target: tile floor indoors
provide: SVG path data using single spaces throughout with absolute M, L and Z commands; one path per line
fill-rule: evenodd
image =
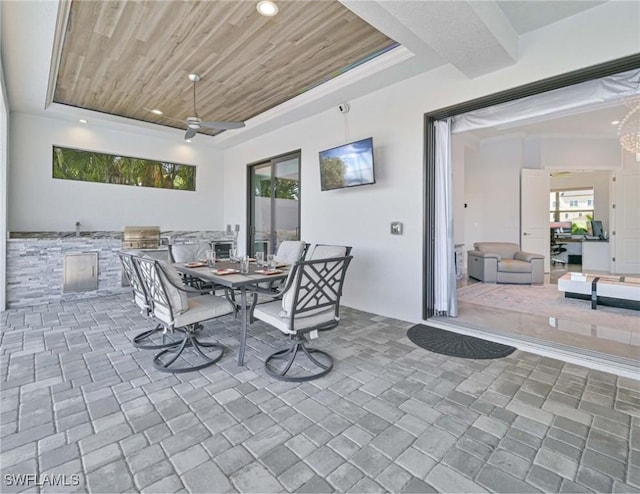
M 136 350 L 131 344 L 132 336 L 149 326 L 125 295 L 1 312 L 1 491 L 190 492 L 640 492 L 640 382 L 520 351 L 500 360 L 467 360 L 437 355 L 414 346 L 405 336 L 411 324 L 344 308 L 341 325 L 313 342 L 336 357 L 335 369 L 325 378 L 303 384 L 281 383 L 268 378 L 263 369 L 263 358 L 284 342 L 280 332 L 258 322 L 251 327 L 245 367 L 235 364 L 239 324 L 229 316 L 205 325 L 205 331 L 228 347 L 225 356 L 215 365 L 198 372 L 176 375 L 160 373 L 151 367 L 152 351 Z M 78 486 L 34 486 L 53 475 L 79 481 Z M 18 485 L 16 474 L 38 474 L 30 481 Z

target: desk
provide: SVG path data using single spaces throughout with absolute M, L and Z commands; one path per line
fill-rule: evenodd
M 556 245 L 562 245 L 566 251 L 552 257 L 566 263 L 572 260 L 571 264 L 576 264 L 577 259 L 582 266 L 583 272 L 590 271 L 610 271 L 610 263 L 611 257 L 609 251 L 609 240 L 575 238 L 555 238 L 554 240 Z
M 609 250 L 609 242 L 605 240 L 585 240 L 582 244 L 582 272 L 597 271 L 609 272 L 611 267 L 611 258 Z
M 214 269 L 224 269 L 228 268 L 239 269 L 240 263 L 231 263 L 227 261 L 216 261 L 216 268 L 202 267 L 189 268 L 185 266 L 185 263 L 175 263 L 174 266 L 177 271 L 187 274 L 226 288 L 240 290 L 241 297 L 240 302 L 241 308 L 241 332 L 240 347 L 238 357 L 238 365 L 243 365 L 248 325 L 247 302 L 247 289 L 258 285 L 259 283 L 285 279 L 287 278 L 289 269 L 283 268 L 280 274 L 267 275 L 254 273 L 258 267 L 254 264 L 250 264 L 249 274 L 240 274 L 218 275 L 214 273 Z

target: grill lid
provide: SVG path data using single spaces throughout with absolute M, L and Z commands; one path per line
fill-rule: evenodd
M 160 244 L 160 227 L 150 226 L 127 226 L 124 228 L 123 239 L 123 247 L 128 248 L 157 248 Z

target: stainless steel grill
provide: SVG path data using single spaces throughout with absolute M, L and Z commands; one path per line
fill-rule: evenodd
M 151 249 L 158 248 L 160 244 L 160 227 L 138 226 L 128 226 L 124 228 L 122 248 L 127 249 Z

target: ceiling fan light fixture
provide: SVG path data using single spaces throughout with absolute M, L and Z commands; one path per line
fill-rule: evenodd
M 259 13 L 264 16 L 270 17 L 275 16 L 278 12 L 278 7 L 273 1 L 269 0 L 262 0 L 257 3 L 256 8 Z

